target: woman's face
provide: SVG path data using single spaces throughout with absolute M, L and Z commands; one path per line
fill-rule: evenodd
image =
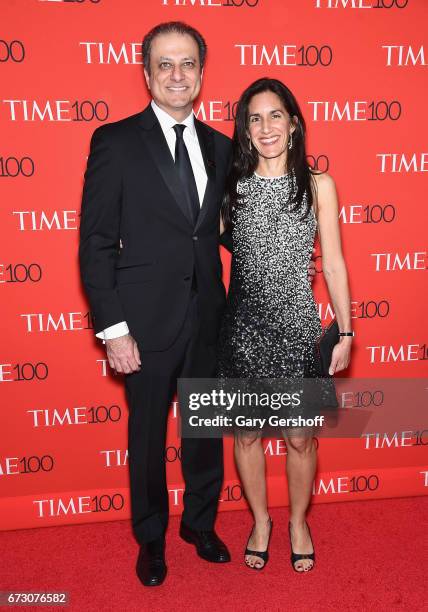
M 280 98 L 273 92 L 268 91 L 254 95 L 249 103 L 248 112 L 248 136 L 251 140 L 252 147 L 255 147 L 261 157 L 272 159 L 286 154 L 290 134 L 295 130 L 295 125 L 290 116 L 284 107 Z

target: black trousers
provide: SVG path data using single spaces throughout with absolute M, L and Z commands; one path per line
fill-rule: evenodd
M 169 511 L 165 455 L 167 416 L 177 385 L 177 377 L 196 378 L 215 376 L 216 358 L 215 346 L 208 346 L 200 338 L 197 295 L 193 293 L 183 326 L 176 340 L 168 350 L 157 352 L 144 352 L 144 345 L 142 341 L 141 371 L 126 376 L 126 389 L 129 409 L 128 438 L 132 524 L 135 537 L 140 544 L 151 541 L 163 535 L 167 527 Z M 185 483 L 183 521 L 188 527 L 197 530 L 213 529 L 223 477 L 223 447 L 221 439 L 185 439 L 181 440 L 182 471 Z

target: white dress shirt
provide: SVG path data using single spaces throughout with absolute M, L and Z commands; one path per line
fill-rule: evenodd
M 207 176 L 203 158 L 195 127 L 193 110 L 182 122 L 179 122 L 162 109 L 152 100 L 151 106 L 159 122 L 166 140 L 173 159 L 175 160 L 175 153 L 176 135 L 173 126 L 179 123 L 187 126 L 183 133 L 183 138 L 187 148 L 195 180 L 199 198 L 200 205 L 202 205 L 207 183 Z M 127 323 L 124 321 L 111 326 L 95 335 L 104 341 L 108 339 L 113 339 L 128 334 L 129 330 Z

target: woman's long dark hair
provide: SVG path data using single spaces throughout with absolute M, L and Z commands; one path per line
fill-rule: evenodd
M 293 147 L 287 150 L 287 172 L 294 171 L 297 188 L 294 193 L 292 201 L 294 210 L 302 208 L 303 218 L 307 215 L 313 203 L 313 185 L 312 171 L 307 162 L 305 144 L 306 125 L 298 103 L 291 91 L 279 79 L 261 78 L 250 85 L 242 94 L 238 102 L 232 146 L 232 165 L 226 183 L 226 188 L 222 206 L 222 216 L 226 229 L 231 229 L 233 208 L 239 205 L 239 196 L 237 192 L 237 184 L 239 179 L 251 176 L 258 166 L 259 155 L 255 147 L 249 148 L 248 131 L 248 110 L 251 99 L 258 94 L 271 91 L 279 97 L 285 109 L 292 119 L 295 115 L 298 120 L 295 124 L 295 129 L 292 137 Z M 305 192 L 306 194 L 305 204 L 303 204 Z

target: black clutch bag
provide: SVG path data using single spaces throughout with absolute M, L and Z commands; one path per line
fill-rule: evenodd
M 329 373 L 329 367 L 331 363 L 332 354 L 334 346 L 339 342 L 339 327 L 336 319 L 334 319 L 329 326 L 324 329 L 321 335 L 316 342 L 316 349 L 319 373 L 322 376 L 331 376 Z

